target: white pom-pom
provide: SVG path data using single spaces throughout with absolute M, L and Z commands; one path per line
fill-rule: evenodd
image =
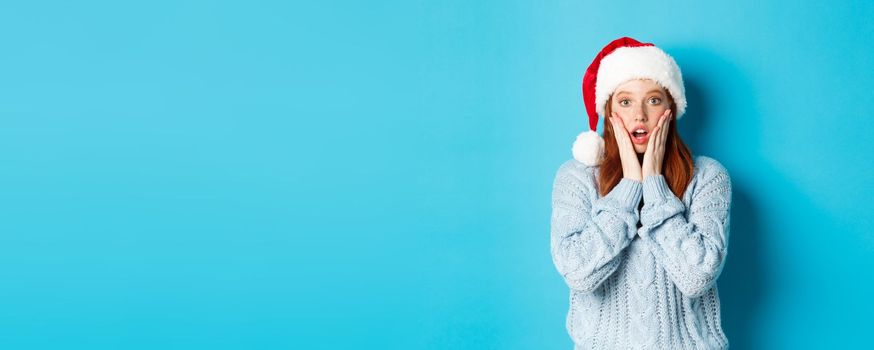
M 572 152 L 575 159 L 587 165 L 592 166 L 600 164 L 603 158 L 604 141 L 603 138 L 594 131 L 591 130 L 580 133 L 577 137 L 572 148 Z

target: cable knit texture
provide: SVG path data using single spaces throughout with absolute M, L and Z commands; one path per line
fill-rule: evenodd
M 589 166 L 572 159 L 561 165 L 556 174 L 552 192 L 551 252 L 554 265 L 570 289 L 570 307 L 566 320 L 566 327 L 575 345 L 575 350 L 586 349 L 728 349 L 728 341 L 721 328 L 720 303 L 716 283 L 725 263 L 728 245 L 729 223 L 732 189 L 729 174 L 719 162 L 706 156 L 696 156 L 694 160 L 694 175 L 681 201 L 672 193 L 663 175 L 648 175 L 642 182 L 623 178 L 606 196 L 601 197 L 597 190 L 598 166 Z

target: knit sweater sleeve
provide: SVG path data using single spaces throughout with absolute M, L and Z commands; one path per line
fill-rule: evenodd
M 620 263 L 620 254 L 635 236 L 639 217 L 638 205 L 642 197 L 642 182 L 623 178 L 606 196 L 599 199 L 592 176 L 583 165 L 567 162 L 557 172 L 553 185 L 551 227 L 551 255 L 556 268 L 570 288 L 585 292 L 592 292 L 617 269 Z
M 729 213 L 732 196 L 732 188 L 730 178 L 725 168 L 714 159 L 699 169 L 702 173 L 700 184 L 693 195 L 688 209 L 670 190 L 663 175 L 650 175 L 643 181 L 643 191 L 644 205 L 641 211 L 641 228 L 638 232 L 656 259 L 683 294 L 689 297 L 701 296 L 713 286 L 723 268 L 727 252 L 729 233 Z

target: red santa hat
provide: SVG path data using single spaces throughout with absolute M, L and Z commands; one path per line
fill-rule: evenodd
M 571 149 L 575 159 L 587 165 L 599 165 L 604 158 L 604 140 L 596 131 L 599 114 L 604 115 L 606 102 L 618 86 L 631 79 L 651 79 L 667 90 L 676 104 L 675 118 L 679 120 L 686 110 L 685 90 L 680 69 L 674 59 L 651 43 L 643 43 L 628 37 L 622 37 L 611 42 L 600 51 L 586 71 L 582 83 L 582 94 L 589 120 L 589 130 L 579 134 Z

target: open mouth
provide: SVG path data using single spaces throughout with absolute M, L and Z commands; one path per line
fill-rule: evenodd
M 634 143 L 639 144 L 645 144 L 648 140 L 649 135 L 647 131 L 642 129 L 638 129 L 630 133 L 631 138 Z

